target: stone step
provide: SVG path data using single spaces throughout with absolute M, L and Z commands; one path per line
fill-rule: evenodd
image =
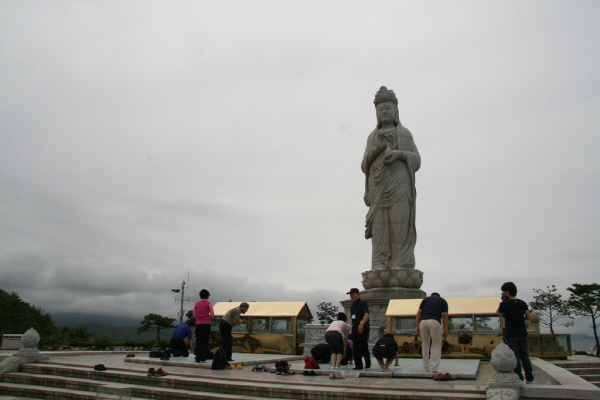
M 71 376 L 52 376 L 18 372 L 4 374 L 0 387 L 3 393 L 10 388 L 19 387 L 31 389 L 31 395 L 39 396 L 39 388 L 47 388 L 47 387 L 70 394 L 69 398 L 80 399 L 86 399 L 88 394 L 92 394 L 95 400 L 98 387 L 102 385 L 121 386 L 131 387 L 132 398 L 147 399 L 175 400 L 182 399 L 196 400 L 211 399 L 217 400 L 240 399 L 264 399 L 264 389 L 255 395 L 247 394 L 254 391 L 242 383 L 234 393 L 222 393 L 206 390 L 201 383 L 189 385 L 188 379 L 167 379 L 167 377 L 146 377 L 148 385 L 140 384 L 132 384 L 121 379 L 117 380 L 100 380 L 78 378 Z M 115 373 L 111 376 L 105 373 L 104 378 L 115 377 Z M 125 373 L 124 377 L 130 379 L 131 375 Z M 10 386 L 5 388 L 5 384 Z
M 568 362 L 554 362 L 552 363 L 556 365 L 566 369 L 575 368 L 600 368 L 600 361 L 598 362 L 570 362 L 566 361 Z
M 567 368 L 568 371 L 574 374 L 579 375 L 600 375 L 600 367 L 595 367 L 593 368 Z
M 0 382 L 0 388 L 3 394 L 12 394 L 21 399 L 24 395 L 34 399 L 63 400 L 96 400 L 98 383 L 93 391 L 53 386 L 53 382 L 48 382 L 46 386 L 30 385 Z M 132 385 L 128 385 L 136 395 L 131 397 L 131 400 L 145 400 L 149 399 L 172 400 L 234 400 L 238 399 L 247 400 L 257 400 L 264 399 L 264 396 L 251 396 L 235 394 L 210 393 L 206 392 L 193 392 L 171 388 L 146 388 Z M 286 400 L 281 398 L 274 398 L 278 400 Z M 81 388 L 78 382 L 77 387 Z
M 5 373 L 0 384 L 0 392 L 12 395 L 25 396 L 36 399 L 67 400 L 80 400 L 95 399 L 97 387 L 103 384 L 132 387 L 132 395 L 139 399 L 182 400 L 220 399 L 259 399 L 268 398 L 291 399 L 366 399 L 370 400 L 397 399 L 428 399 L 432 400 L 451 399 L 486 399 L 485 390 L 470 386 L 462 390 L 449 391 L 443 388 L 434 389 L 372 388 L 361 385 L 345 384 L 346 380 L 339 381 L 334 380 L 329 384 L 306 384 L 306 381 L 298 382 L 269 382 L 255 380 L 207 377 L 184 375 L 169 375 L 165 377 L 147 377 L 144 371 L 119 370 L 95 371 L 88 368 L 35 363 L 21 365 L 21 372 Z

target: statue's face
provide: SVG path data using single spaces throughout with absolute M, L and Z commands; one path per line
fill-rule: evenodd
M 380 124 L 389 123 L 394 123 L 396 115 L 396 107 L 395 103 L 391 102 L 382 102 L 377 105 L 376 110 L 377 115 L 377 119 Z

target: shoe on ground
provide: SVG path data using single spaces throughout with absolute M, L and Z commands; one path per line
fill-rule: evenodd
M 94 368 L 98 371 L 106 371 L 107 369 L 103 364 L 99 364 Z
M 315 371 L 314 370 L 310 370 L 312 371 L 309 371 L 309 375 L 311 376 L 315 376 L 317 375 Z
M 135 354 L 134 353 L 130 353 L 128 354 L 127 354 L 126 358 L 128 358 L 135 357 Z
M 238 369 L 242 369 L 244 367 L 240 364 L 237 364 L 236 368 Z
M 358 368 L 360 367 L 355 367 L 351 369 L 356 370 L 363 370 L 363 368 L 362 367 Z
M 161 368 L 159 368 L 159 369 L 155 371 L 155 376 L 165 376 L 168 374 Z
M 147 376 L 150 377 L 154 377 L 156 373 L 154 369 L 155 368 L 149 368 L 148 373 L 147 371 Z

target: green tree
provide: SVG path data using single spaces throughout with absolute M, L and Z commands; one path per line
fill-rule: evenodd
M 573 313 L 584 318 L 589 318 L 592 320 L 592 324 L 596 345 L 596 356 L 600 356 L 600 345 L 598 336 L 596 320 L 600 315 L 599 304 L 600 306 L 600 285 L 596 283 L 590 284 L 580 284 L 574 283 L 573 286 L 566 289 L 571 293 L 569 300 L 569 305 Z
M 22 300 L 16 292 L 8 293 L 0 288 L 0 334 L 21 334 L 33 327 L 40 335 L 43 338 L 56 332 L 56 328 L 52 319 L 51 315 L 39 307 L 34 306 Z
M 337 320 L 338 307 L 333 305 L 331 302 L 322 302 L 317 305 L 318 312 L 316 313 L 319 320 L 321 324 L 328 324 L 332 323 L 336 318 Z
M 140 322 L 141 326 L 137 328 L 137 333 L 138 335 L 145 332 L 153 332 L 155 331 L 157 335 L 156 340 L 157 344 L 160 340 L 160 330 L 165 329 L 174 328 L 173 322 L 177 319 L 174 318 L 166 317 L 156 314 L 151 313 L 145 316 L 144 315 L 144 320 Z
M 193 310 L 188 310 L 186 314 L 186 319 L 183 323 L 188 325 L 193 322 L 195 323 L 195 319 L 193 316 Z
M 557 289 L 555 285 L 547 286 L 546 290 L 542 289 L 532 289 L 537 294 L 533 296 L 534 301 L 530 302 L 529 305 L 533 311 L 537 312 L 540 316 L 540 324 L 549 328 L 551 333 L 554 334 L 553 327 L 556 325 L 569 327 L 574 324 L 571 317 L 571 310 L 568 303 L 568 300 L 563 300 L 561 294 L 557 293 Z M 559 323 L 558 320 L 569 318 L 569 321 Z

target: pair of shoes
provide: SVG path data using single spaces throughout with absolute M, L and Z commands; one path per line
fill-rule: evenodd
M 165 376 L 168 374 L 161 368 L 159 368 L 159 369 L 155 371 L 155 376 L 160 377 Z
M 270 368 L 265 365 L 261 365 L 263 366 L 258 366 L 254 367 L 253 371 L 258 372 L 269 372 L 270 370 Z
M 134 353 L 130 353 L 126 355 L 126 359 L 127 358 L 135 357 L 135 354 Z
M 236 367 L 237 369 L 241 369 L 244 367 L 240 364 L 237 364 Z
M 456 378 L 451 376 L 449 373 L 438 373 L 433 379 L 437 381 L 442 381 L 455 380 Z
M 314 370 L 305 370 L 303 373 L 304 376 L 315 376 L 317 375 Z
M 343 372 L 341 371 L 334 371 L 336 372 L 331 372 L 329 375 L 330 379 L 345 379 L 345 376 Z
M 148 377 L 154 377 L 156 372 L 154 368 L 149 368 L 147 374 Z
M 103 365 L 105 364 L 99 364 L 94 366 L 94 370 L 99 371 L 105 371 L 108 369 Z

